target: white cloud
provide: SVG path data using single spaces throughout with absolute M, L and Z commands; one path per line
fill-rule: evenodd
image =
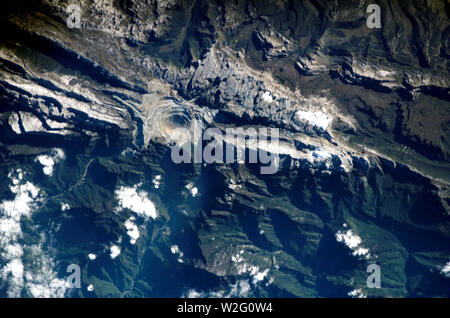
M 352 232 L 352 230 L 348 230 L 347 232 L 340 232 L 336 233 L 336 238 L 338 242 L 344 242 L 349 248 L 353 249 L 357 247 L 361 242 L 361 238 Z
M 8 217 L 18 221 L 24 215 L 28 216 L 31 212 L 34 205 L 33 202 L 37 197 L 39 193 L 39 189 L 28 181 L 24 183 L 20 184 L 14 184 L 15 180 L 16 181 L 20 179 L 13 179 L 13 184 L 15 185 L 9 187 L 12 193 L 16 194 L 14 200 L 6 200 L 0 203 L 0 210 L 3 210 L 4 215 Z
M 346 230 L 348 231 L 338 231 L 335 236 L 336 236 L 336 240 L 343 243 L 353 250 L 353 251 L 352 255 L 357 256 L 366 256 L 366 259 L 370 257 L 369 249 L 360 246 L 362 242 L 361 238 L 357 235 L 350 229 Z
M 97 255 L 93 253 L 89 253 L 91 254 L 88 254 L 88 258 L 92 261 L 96 259 Z
M 33 266 L 33 270 L 26 271 L 24 276 L 25 278 L 25 286 L 33 298 L 60 298 L 64 297 L 66 290 L 66 280 L 58 278 L 53 269 L 54 265 L 53 260 L 43 253 L 41 245 L 33 245 L 31 248 L 31 254 L 34 260 Z
M 178 245 L 172 245 L 170 249 L 172 254 L 176 255 L 178 258 L 177 257 L 178 262 L 182 263 L 184 262 L 183 259 L 184 253 L 180 250 Z
M 43 167 L 43 170 L 44 174 L 49 175 L 51 176 L 53 173 L 53 165 L 55 164 L 54 159 L 47 155 L 41 155 L 36 158 Z
M 10 188 L 11 192 L 15 194 L 14 200 L 5 200 L 0 203 L 0 248 L 5 248 L 15 243 L 15 242 L 21 235 L 20 219 L 24 216 L 30 216 L 35 204 L 34 202 L 37 198 L 39 193 L 39 188 L 38 188 L 29 182 L 23 180 L 23 171 L 19 169 L 15 174 L 11 173 L 8 175 L 12 182 Z
M 195 291 L 197 290 L 191 289 L 187 291 L 184 296 L 186 298 L 200 298 L 204 297 L 204 293 L 200 292 Z
M 189 290 L 181 297 L 192 298 L 232 298 L 239 297 L 243 298 L 248 297 L 251 290 L 250 284 L 248 280 L 239 280 L 235 283 L 230 285 L 226 290 L 217 291 L 213 291 L 199 292 L 194 289 Z
M 450 260 L 446 265 L 441 268 L 440 272 L 445 276 L 450 278 Z
M 349 292 L 348 291 L 348 296 L 354 297 L 355 298 L 366 298 L 367 296 L 363 294 L 363 293 L 362 289 L 355 289 L 353 290 Z
M 224 296 L 227 298 L 232 297 L 248 297 L 248 295 L 251 289 L 248 280 L 239 280 L 239 281 L 232 285 L 231 284 L 231 289 L 228 295 Z
M 172 245 L 170 249 L 171 249 L 171 253 L 174 254 L 175 254 L 179 253 L 179 249 L 178 245 Z
M 66 289 L 64 280 L 58 278 L 56 274 L 53 270 L 53 259 L 43 251 L 42 246 L 45 237 L 41 235 L 41 241 L 34 245 L 28 246 L 21 246 L 18 241 L 22 236 L 22 230 L 20 222 L 23 217 L 30 217 L 35 207 L 35 201 L 38 197 L 40 189 L 29 182 L 24 180 L 24 172 L 20 169 L 8 174 L 12 182 L 10 189 L 15 195 L 14 200 L 5 200 L 0 203 L 0 254 L 5 261 L 5 265 L 0 268 L 0 276 L 3 281 L 7 282 L 7 288 L 6 293 L 8 297 L 20 297 L 24 289 L 33 297 L 64 297 Z M 22 257 L 26 254 L 26 256 L 34 261 L 30 264 L 23 264 Z
M 21 292 L 23 288 L 24 282 L 23 276 L 24 272 L 24 267 L 21 258 L 16 258 L 9 261 L 0 271 L 2 280 L 8 282 L 9 287 L 8 285 L 7 296 L 10 298 L 16 297 L 20 297 Z
M 14 244 L 14 240 L 15 242 L 21 234 L 21 231 L 20 222 L 12 218 L 8 217 L 1 217 L 0 220 L 0 247 L 4 248 L 10 244 Z
M 36 160 L 43 166 L 43 170 L 44 174 L 51 176 L 53 173 L 53 167 L 55 163 L 57 163 L 65 158 L 65 155 L 63 150 L 58 148 L 54 148 L 51 152 L 51 155 L 40 155 L 36 157 Z
M 369 249 L 360 247 L 358 247 L 358 248 L 354 250 L 353 255 L 357 256 L 361 256 L 368 255 L 369 251 Z
M 153 185 L 154 183 L 154 188 L 157 189 L 159 188 L 161 180 L 161 175 L 158 175 L 154 177 L 152 181 Z
M 198 188 L 194 186 L 195 185 L 191 182 L 186 185 L 186 190 L 187 188 L 190 192 L 192 196 L 192 197 L 196 197 L 198 193 Z
M 253 284 L 257 284 L 258 282 L 263 281 L 269 272 L 269 269 L 263 270 L 265 271 L 255 273 L 253 277 Z
M 131 244 L 135 244 L 140 235 L 139 232 L 137 225 L 134 223 L 136 219 L 134 217 L 130 217 L 130 218 L 126 220 L 124 225 L 127 230 L 127 233 L 130 238 L 130 242 Z
M 149 218 L 150 217 L 154 219 L 157 217 L 157 214 L 155 206 L 152 201 L 147 198 L 148 194 L 147 192 L 141 190 L 137 190 L 138 186 L 128 187 L 123 186 L 115 191 L 115 195 L 119 202 L 119 206 L 123 209 L 123 208 L 127 208 L 131 210 L 137 214 L 145 218 Z
M 218 298 L 243 297 L 249 297 L 252 287 L 257 287 L 259 283 L 265 281 L 270 271 L 269 268 L 261 271 L 259 267 L 257 266 L 246 263 L 245 254 L 245 250 L 241 250 L 230 257 L 231 261 L 235 267 L 237 274 L 241 277 L 234 284 L 230 284 L 225 290 L 213 291 L 214 290 L 204 291 L 198 291 L 194 289 L 190 289 L 184 293 L 183 297 L 192 298 L 207 298 L 211 297 Z M 171 247 L 171 252 L 175 254 L 179 253 L 179 248 L 176 244 Z M 273 282 L 273 278 L 269 278 L 265 284 L 266 287 Z
M 266 287 L 270 285 L 274 282 L 274 278 L 272 276 L 266 283 L 265 285 Z
M 264 271 L 260 271 L 259 267 L 257 266 L 251 265 L 246 263 L 244 258 L 243 256 L 244 252 L 242 249 L 238 254 L 231 256 L 231 260 L 234 264 L 238 275 L 244 275 L 248 274 L 253 277 L 252 281 L 254 285 L 264 280 L 268 273 L 269 273 L 269 269 L 265 269 Z
M 91 292 L 94 291 L 94 286 L 91 284 L 87 286 L 87 291 Z
M 22 246 L 18 243 L 11 243 L 13 244 L 6 245 L 6 246 L 2 252 L 1 254 L 3 258 L 8 259 L 13 259 L 20 258 L 23 254 L 23 250 Z
M 113 260 L 114 259 L 119 255 L 121 251 L 119 247 L 116 245 L 112 245 L 110 248 L 110 256 Z
M 71 208 L 71 206 L 67 203 L 61 203 L 61 210 L 64 211 L 65 211 Z

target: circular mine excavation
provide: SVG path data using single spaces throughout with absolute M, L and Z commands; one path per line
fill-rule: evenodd
M 148 115 L 147 123 L 149 130 L 150 136 L 154 137 L 156 136 L 164 138 L 169 143 L 176 143 L 181 145 L 190 140 L 190 134 L 186 134 L 186 130 L 193 131 L 193 127 L 194 119 L 200 118 L 198 113 L 192 106 L 180 103 L 172 98 L 162 99 L 162 102 L 151 110 Z

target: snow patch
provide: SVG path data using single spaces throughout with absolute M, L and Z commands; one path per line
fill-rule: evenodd
M 242 186 L 243 185 L 239 184 L 232 178 L 231 180 L 230 178 L 229 184 L 229 188 L 233 190 L 235 190 L 241 188 Z
M 312 158 L 315 159 L 322 161 L 322 160 L 326 160 L 331 159 L 332 155 L 329 152 L 322 148 L 318 148 L 318 149 L 312 151 L 311 154 Z
M 267 103 L 271 103 L 273 102 L 273 98 L 270 92 L 268 91 L 266 91 L 266 93 L 265 91 L 261 97 L 262 100 Z
M 311 124 L 320 128 L 324 130 L 326 130 L 329 125 L 330 124 L 332 119 L 326 116 L 324 113 L 320 112 L 303 111 L 299 110 L 300 111 L 297 111 L 295 116 L 310 123 Z
M 21 132 L 20 126 L 19 123 L 19 117 L 17 113 L 12 113 L 10 117 L 9 118 L 9 124 L 14 132 L 17 134 L 20 134 Z

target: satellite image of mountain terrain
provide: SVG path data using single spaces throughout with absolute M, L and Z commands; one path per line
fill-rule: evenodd
M 1 0 L 0 17 L 0 298 L 150 297 L 191 298 L 198 297 L 310 298 L 353 297 L 450 297 L 450 1 L 444 0 L 94 0 Z

